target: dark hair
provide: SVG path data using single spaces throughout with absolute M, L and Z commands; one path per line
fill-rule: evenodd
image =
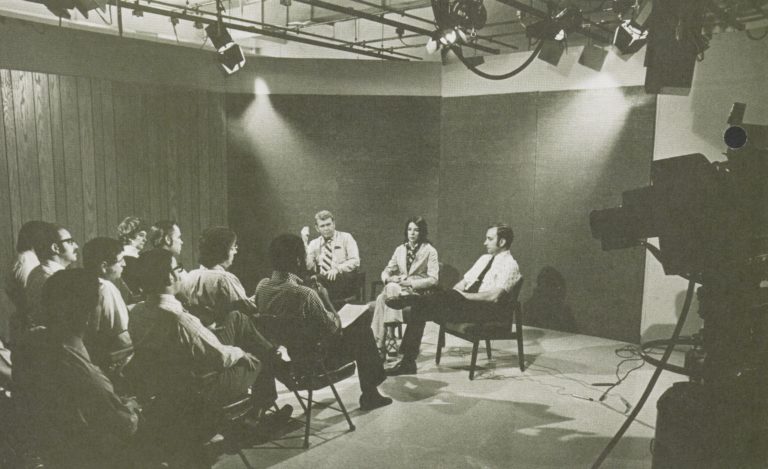
M 68 331 L 80 335 L 85 332 L 89 319 L 94 313 L 98 303 L 100 286 L 98 276 L 94 273 L 81 268 L 60 270 L 46 280 L 42 292 L 42 308 L 48 324 L 51 328 Z
M 496 223 L 489 226 L 489 228 L 496 228 L 497 240 L 497 245 L 500 239 L 504 239 L 506 242 L 504 248 L 509 249 L 514 239 L 514 233 L 512 229 L 509 225 L 501 223 Z
M 137 269 L 140 276 L 141 287 L 145 293 L 161 293 L 169 284 L 168 274 L 172 271 L 172 265 L 173 255 L 170 251 L 160 248 L 156 248 L 142 253 L 139 258 L 137 264 Z
M 51 224 L 40 220 L 34 220 L 24 223 L 18 233 L 16 247 L 16 251 L 19 253 L 30 250 L 34 250 L 37 243 L 43 235 L 47 225 Z
M 60 241 L 59 232 L 64 227 L 51 223 L 46 223 L 41 229 L 33 247 L 40 261 L 49 259 L 53 257 L 55 253 L 52 249 L 52 245 Z
M 82 256 L 83 268 L 94 271 L 99 268 L 102 262 L 107 262 L 107 264 L 115 264 L 119 255 L 123 250 L 123 245 L 116 239 L 104 237 L 98 237 L 90 240 L 82 247 Z
M 160 248 L 166 246 L 165 239 L 166 236 L 171 236 L 174 230 L 174 226 L 178 226 L 176 222 L 172 220 L 162 220 L 155 223 L 150 229 L 147 238 L 153 248 Z
M 269 255 L 271 264 L 274 270 L 279 271 L 300 274 L 306 266 L 306 252 L 303 242 L 300 237 L 293 234 L 281 234 L 272 240 L 269 249 Z
M 142 231 L 148 231 L 144 223 L 140 218 L 132 216 L 128 216 L 118 225 L 117 230 L 119 239 L 122 244 L 126 245 L 137 236 L 138 233 Z
M 427 222 L 423 217 L 419 216 L 415 216 L 408 219 L 405 225 L 404 232 L 404 242 L 407 243 L 408 241 L 408 228 L 410 223 L 414 223 L 418 227 L 419 233 L 417 241 L 419 243 L 423 243 L 428 242 L 428 233 Z
M 204 266 L 210 268 L 225 261 L 229 258 L 229 252 L 237 240 L 237 236 L 235 232 L 228 227 L 218 226 L 206 229 L 202 234 L 199 241 L 199 262 Z

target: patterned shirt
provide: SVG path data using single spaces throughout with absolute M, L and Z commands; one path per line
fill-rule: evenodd
M 302 280 L 297 276 L 291 273 L 274 271 L 271 278 L 264 278 L 257 286 L 254 298 L 260 314 L 279 316 L 301 316 L 310 323 L 310 329 L 320 336 L 335 334 L 340 330 L 340 319 L 335 312 L 326 310 L 317 292 L 309 287 L 304 286 Z
M 504 250 L 497 254 L 490 268 L 484 277 L 478 291 L 480 293 L 497 289 L 502 289 L 508 293 L 512 288 L 521 278 L 521 274 L 517 263 L 508 250 Z M 493 255 L 487 254 L 480 257 L 469 271 L 464 275 L 465 289 L 469 288 L 478 278 L 491 259 Z

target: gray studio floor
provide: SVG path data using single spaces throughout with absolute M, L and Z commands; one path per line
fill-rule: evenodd
M 349 434 L 342 414 L 326 409 L 314 414 L 309 450 L 302 450 L 303 422 L 292 422 L 283 436 L 274 441 L 220 456 L 214 467 L 220 469 L 277 467 L 282 468 L 560 468 L 589 467 L 623 422 L 626 414 L 640 396 L 653 371 L 647 364 L 634 372 L 602 402 L 597 401 L 604 389 L 590 383 L 615 381 L 616 365 L 622 360 L 614 352 L 626 344 L 605 339 L 526 327 L 525 351 L 528 367 L 523 374 L 518 368 L 515 343 L 508 341 L 494 342 L 494 359 L 489 363 L 481 351 L 478 362 L 483 368 L 472 382 L 468 378 L 471 344 L 449 336 L 441 364 L 435 366 L 434 357 L 437 328 L 428 324 L 417 376 L 390 377 L 380 389 L 396 401 L 388 407 L 365 413 L 359 410 L 357 400 L 359 393 L 356 376 L 339 384 L 339 390 L 357 428 Z M 684 380 L 682 376 L 664 372 L 646 406 L 602 467 L 609 468 L 650 468 L 657 399 L 673 382 Z M 280 389 L 280 403 L 294 405 L 294 417 L 301 417 L 299 406 L 294 397 L 284 389 Z M 326 403 L 333 399 L 330 389 L 317 396 Z M 622 373 L 640 362 L 627 362 L 622 365 Z

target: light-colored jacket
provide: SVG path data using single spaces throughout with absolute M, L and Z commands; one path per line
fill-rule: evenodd
M 398 246 L 394 252 L 392 257 L 383 271 L 381 275 L 382 282 L 386 284 L 389 277 L 396 275 L 405 275 L 407 279 L 411 281 L 413 290 L 421 290 L 436 286 L 439 279 L 439 272 L 438 255 L 436 250 L 430 243 L 424 243 L 420 247 L 416 254 L 410 269 L 406 269 L 407 253 L 407 247 L 403 244 Z

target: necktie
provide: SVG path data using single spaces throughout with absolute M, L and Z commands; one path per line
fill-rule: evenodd
M 477 293 L 480 287 L 485 276 L 489 270 L 496 256 L 492 256 L 490 260 L 478 277 L 474 283 L 467 289 L 464 291 L 471 293 Z
M 406 268 L 407 272 L 406 273 L 410 272 L 410 269 L 413 262 L 416 254 L 421 244 L 417 244 L 414 248 L 408 243 L 406 243 L 407 251 L 406 264 Z
M 324 242 L 321 255 L 320 268 L 320 273 L 326 273 L 331 270 L 332 250 L 331 246 L 332 240 L 330 239 Z

